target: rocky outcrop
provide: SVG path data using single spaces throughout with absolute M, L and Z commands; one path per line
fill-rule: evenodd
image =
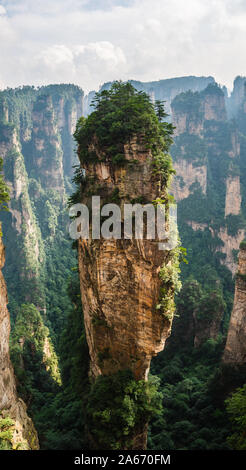
M 194 324 L 194 347 L 199 348 L 206 340 L 211 339 L 216 340 L 220 332 L 224 311 L 224 306 L 222 302 L 218 301 L 218 292 L 210 292 L 210 298 L 206 299 L 207 305 L 200 305 L 200 308 L 195 309 L 193 314 Z M 200 311 L 202 309 L 204 311 L 202 315 Z
M 244 100 L 245 94 L 245 89 L 246 77 L 238 76 L 234 79 L 233 90 L 231 96 L 228 103 L 228 107 L 230 115 L 230 116 L 235 117 L 237 114 Z
M 236 215 L 240 214 L 241 207 L 241 203 L 242 199 L 240 185 L 240 178 L 239 176 L 235 176 L 233 177 L 231 176 L 227 178 L 226 183 L 226 190 L 225 211 L 225 216 L 227 216 L 231 214 Z
M 235 290 L 234 303 L 229 326 L 227 339 L 223 357 L 223 363 L 241 364 L 246 362 L 246 254 L 245 243 L 243 243 L 239 253 L 238 266 L 238 273 L 237 271 Z
M 201 94 L 203 98 L 202 103 L 202 107 L 204 114 L 204 119 L 206 120 L 225 121 L 227 118 L 225 103 L 225 99 L 223 91 L 219 88 L 212 85 L 207 87 Z
M 4 249 L 1 237 L 0 238 L 0 418 L 4 418 L 8 417 L 12 419 L 14 423 L 12 433 L 12 437 L 11 442 L 13 449 L 19 449 L 36 450 L 39 448 L 38 437 L 31 419 L 28 416 L 26 412 L 26 406 L 22 400 L 17 396 L 15 379 L 13 370 L 9 355 L 9 344 L 10 322 L 9 314 L 7 308 L 7 290 L 1 270 L 4 264 L 5 258 Z
M 176 172 L 176 175 L 173 180 L 171 191 L 174 196 L 175 200 L 178 202 L 188 197 L 192 193 L 191 186 L 195 183 L 199 183 L 202 193 L 206 195 L 207 185 L 207 168 L 205 165 L 199 166 L 194 165 L 190 162 L 184 159 L 180 159 L 179 161 L 174 162 L 174 168 Z
M 221 263 L 226 265 L 233 275 L 235 275 L 237 267 L 237 263 L 235 259 L 235 255 L 234 254 L 237 249 L 238 251 L 238 247 L 245 237 L 245 230 L 243 229 L 237 230 L 239 231 L 235 234 L 237 235 L 232 235 L 228 234 L 228 232 L 227 228 L 222 227 L 219 231 L 218 233 L 218 237 L 223 241 L 223 246 L 220 247 L 219 250 L 220 251 L 226 255 L 225 259 L 220 262 L 223 262 Z
M 53 109 L 51 96 L 40 95 L 35 104 L 32 115 L 33 128 L 32 133 L 32 156 L 31 165 L 33 172 L 38 173 L 42 186 L 45 188 L 51 188 L 63 194 L 64 190 L 63 167 L 63 154 L 57 126 L 55 119 L 55 114 Z
M 158 249 L 158 240 L 139 240 L 133 239 L 107 240 L 103 238 L 99 240 L 79 240 L 79 267 L 83 307 L 87 337 L 91 360 L 91 374 L 96 377 L 100 374 L 106 375 L 127 368 L 132 370 L 136 379 L 147 379 L 151 358 L 163 349 L 166 339 L 170 333 L 171 322 L 166 311 L 163 315 L 155 309 L 158 302 L 161 283 L 159 275 L 160 267 L 169 261 L 169 253 Z M 157 182 L 152 174 L 151 153 L 133 139 L 130 145 L 125 145 L 125 154 L 127 161 L 135 161 L 134 165 L 113 166 L 109 163 L 83 164 L 86 171 L 86 179 L 93 182 L 93 187 L 97 188 L 104 201 L 113 194 L 117 192 L 118 204 L 133 201 L 141 197 L 149 201 L 155 200 L 160 194 Z M 85 195 L 82 202 L 89 203 L 89 198 Z
M 51 93 L 51 96 L 58 128 L 61 138 L 63 158 L 63 166 L 64 174 L 71 177 L 73 173 L 73 165 L 77 164 L 76 155 L 74 151 L 74 144 L 73 135 L 75 131 L 77 121 L 83 113 L 83 92 L 79 87 L 69 86 L 63 93 L 62 87 L 58 86 L 55 95 L 52 95 L 52 86 L 48 87 Z
M 169 289 L 160 274 L 161 267 L 166 265 L 168 270 L 172 269 L 172 251 L 159 250 L 158 239 L 140 239 L 122 237 L 121 239 L 100 239 L 78 240 L 79 272 L 85 327 L 90 356 L 90 373 L 93 378 L 115 374 L 120 371 L 131 370 L 136 380 L 147 380 L 151 358 L 163 349 L 167 338 L 170 334 L 173 312 L 168 301 L 165 308 L 158 306 L 160 299 L 160 288 Z M 90 198 L 94 190 L 102 199 L 102 206 L 106 201 L 115 202 L 121 209 L 121 218 L 123 214 L 123 204 L 140 200 L 151 202 L 159 197 L 167 198 L 167 191 L 158 174 L 153 172 L 153 159 L 150 151 L 141 143 L 141 139 L 133 138 L 124 148 L 125 163 L 120 165 L 115 165 L 100 152 L 95 141 L 92 147 L 98 158 L 96 163 L 83 162 L 83 167 L 86 173 L 86 182 L 82 192 L 81 201 L 90 207 Z M 146 448 L 147 426 L 143 419 L 143 425 L 135 432 L 130 449 L 142 449 Z M 169 294 L 172 303 L 174 293 L 172 289 Z

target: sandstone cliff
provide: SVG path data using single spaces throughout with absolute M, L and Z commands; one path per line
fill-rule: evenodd
M 245 243 L 243 242 L 239 253 L 238 266 L 238 270 L 236 280 L 234 303 L 230 321 L 227 339 L 222 362 L 229 363 L 241 364 L 246 362 L 246 254 Z
M 1 270 L 4 264 L 5 258 L 4 249 L 1 237 L 0 238 L 0 372 L 0 417 L 4 418 L 8 417 L 12 419 L 14 423 L 12 431 L 12 436 L 11 443 L 13 449 L 37 450 L 39 448 L 38 437 L 31 419 L 27 415 L 26 410 L 26 406 L 22 400 L 17 396 L 15 379 L 13 370 L 9 355 L 9 343 L 10 323 L 9 314 L 7 308 L 7 290 Z
M 91 373 L 95 376 L 112 373 L 121 369 L 130 368 L 133 372 L 136 379 L 147 379 L 151 358 L 164 348 L 165 340 L 170 335 L 172 318 L 167 310 L 163 315 L 155 309 L 160 297 L 161 280 L 159 274 L 161 265 L 171 263 L 169 252 L 159 250 L 157 240 L 107 240 L 103 239 L 85 241 L 79 240 L 79 267 L 83 307 L 87 337 L 91 360 Z M 128 161 L 134 160 L 136 164 L 118 168 L 109 163 L 83 164 L 86 171 L 86 177 L 88 181 L 92 180 L 94 188 L 100 188 L 99 193 L 105 200 L 117 191 L 118 203 L 128 202 L 142 198 L 151 201 L 160 197 L 158 182 L 153 179 L 151 165 L 151 153 L 134 139 L 131 143 L 125 146 L 125 156 Z M 81 202 L 89 202 L 86 194 Z
M 228 214 L 238 215 L 240 212 L 241 208 L 241 204 L 242 198 L 240 186 L 240 177 L 238 176 L 229 176 L 226 181 L 226 190 L 225 211 L 225 216 L 230 215 Z

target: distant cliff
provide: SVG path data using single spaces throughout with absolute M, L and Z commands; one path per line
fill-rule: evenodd
M 187 76 L 185 77 L 180 77 L 149 82 L 143 82 L 134 80 L 130 80 L 130 83 L 139 91 L 143 91 L 147 93 L 153 101 L 160 100 L 165 101 L 165 107 L 166 111 L 170 114 L 171 110 L 171 103 L 174 98 L 179 94 L 190 90 L 194 92 L 203 90 L 207 87 L 209 83 L 214 83 L 214 77 L 203 77 Z M 84 115 L 86 116 L 92 111 L 91 104 L 95 96 L 95 92 L 91 91 L 85 98 L 84 103 Z M 111 88 L 112 82 L 107 82 L 101 87 L 99 91 Z
M 244 141 L 239 131 L 238 120 L 230 121 L 227 116 L 224 91 L 215 84 L 210 84 L 207 88 L 199 93 L 188 92 L 179 95 L 172 101 L 172 115 L 175 129 L 175 143 L 172 150 L 176 175 L 173 186 L 173 194 L 179 203 L 179 220 L 183 227 L 183 236 L 190 246 L 192 231 L 198 231 L 207 240 L 208 250 L 208 256 L 216 256 L 219 262 L 227 267 L 234 275 L 236 270 L 236 251 L 245 234 L 245 227 L 242 216 L 242 211 L 244 166 L 243 162 L 245 151 Z M 186 229 L 187 225 L 193 230 Z

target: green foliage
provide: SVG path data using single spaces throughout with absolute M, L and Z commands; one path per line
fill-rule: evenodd
M 172 320 L 174 314 L 175 308 L 174 295 L 180 291 L 181 287 L 181 282 L 179 278 L 180 270 L 179 266 L 180 258 L 180 253 L 183 257 L 183 251 L 181 251 L 179 246 L 169 252 L 169 256 L 168 263 L 166 259 L 165 262 L 161 268 L 159 275 L 162 281 L 160 292 L 160 298 L 159 302 L 155 308 L 160 311 L 163 316 L 170 320 Z
M 241 251 L 242 250 L 246 250 L 246 241 L 245 240 L 241 242 L 239 247 Z
M 242 274 L 241 272 L 237 272 L 236 274 L 236 278 L 239 279 L 240 279 L 245 282 L 246 280 L 246 274 Z
M 226 225 L 228 234 L 232 236 L 236 236 L 239 230 L 241 229 L 245 226 L 245 222 L 242 216 L 240 215 L 233 215 L 231 214 L 226 217 Z
M 192 91 L 186 91 L 188 92 L 178 94 L 174 99 L 172 102 L 172 108 L 173 108 L 175 112 L 183 112 L 187 113 L 191 115 L 195 115 L 200 118 L 201 118 L 201 113 L 200 109 L 201 105 L 201 98 L 199 93 L 197 92 L 193 93 Z
M 198 350 L 194 349 L 191 340 L 187 341 L 188 325 L 184 326 L 174 343 L 172 335 L 164 351 L 152 360 L 151 371 L 160 377 L 161 381 L 162 402 L 163 408 L 161 415 L 152 419 L 150 425 L 148 441 L 148 449 L 158 450 L 164 448 L 170 450 L 227 450 L 226 438 L 230 431 L 230 424 L 224 409 L 223 402 L 219 405 L 215 404 L 209 386 L 214 379 L 214 372 L 219 363 L 224 344 L 220 338 L 216 341 L 209 340 L 205 343 Z M 194 280 L 192 290 L 187 291 L 184 301 L 190 297 L 195 306 L 199 293 Z M 186 336 L 186 344 L 182 342 L 182 334 Z M 174 318 L 174 325 L 178 321 L 182 318 Z M 183 303 L 183 308 L 191 306 L 189 304 Z M 181 313 L 179 306 L 177 313 Z
M 233 429 L 232 435 L 228 437 L 227 441 L 230 447 L 235 450 L 246 450 L 246 384 L 242 388 L 238 388 L 232 395 L 232 396 L 225 401 L 226 405 L 226 409 L 232 423 Z
M 115 450 L 124 449 L 126 445 L 130 445 L 133 436 L 134 430 L 139 429 L 148 421 L 153 414 L 160 413 L 161 409 L 160 403 L 161 395 L 158 391 L 159 380 L 154 377 L 150 377 L 148 382 L 134 380 L 132 373 L 127 371 L 120 371 L 116 374 L 107 376 L 99 376 L 91 387 L 88 399 L 87 410 L 87 421 L 91 435 L 90 438 L 98 443 L 100 449 Z
M 224 301 L 222 292 L 218 289 L 213 291 L 209 289 L 209 292 L 204 293 L 199 302 L 197 308 L 198 313 L 196 318 L 206 324 L 211 324 L 214 319 L 222 312 L 224 312 L 226 305 Z
M 43 320 L 39 312 L 35 306 L 31 304 L 23 304 L 18 313 L 11 339 L 11 354 L 12 360 L 15 366 L 15 370 L 18 376 L 23 379 L 26 374 L 25 383 L 22 383 L 22 394 L 28 395 L 32 392 L 33 380 L 35 381 L 37 377 L 28 376 L 28 368 L 25 367 L 25 363 L 29 363 L 29 367 L 35 367 L 39 364 L 41 376 L 45 376 L 47 372 L 47 381 L 60 384 L 60 376 L 57 359 L 49 334 L 49 330 L 44 324 Z
M 3 418 L 0 414 L 0 450 L 12 450 L 13 448 L 12 442 L 14 426 L 14 421 L 8 417 Z
M 7 208 L 7 202 L 10 200 L 8 188 L 4 180 L 3 173 L 2 175 L 3 167 L 3 161 L 1 157 L 0 159 L 0 210 L 4 209 L 5 211 Z
M 187 132 L 176 137 L 174 143 L 171 148 L 172 157 L 174 161 L 182 159 L 192 162 L 193 166 L 197 166 L 206 164 L 207 156 L 208 149 L 207 148 L 206 141 L 200 137 L 196 135 L 190 134 Z
M 138 91 L 129 83 L 114 82 L 110 89 L 97 93 L 93 103 L 95 110 L 89 115 L 87 119 L 81 118 L 78 122 L 74 136 L 79 146 L 79 155 L 81 162 L 88 161 L 94 162 L 99 159 L 95 149 L 99 148 L 104 159 L 110 161 L 114 164 L 125 164 L 124 145 L 129 142 L 133 136 L 137 136 L 146 147 L 151 149 L 153 156 L 158 156 L 166 154 L 172 141 L 171 137 L 173 130 L 172 126 L 166 122 L 160 122 L 155 112 L 154 106 L 151 102 L 147 94 Z M 159 110 L 160 117 L 164 117 L 164 112 L 161 104 Z

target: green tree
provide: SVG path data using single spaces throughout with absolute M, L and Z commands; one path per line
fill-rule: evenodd
M 0 209 L 2 209 L 7 210 L 7 206 L 6 203 L 10 200 L 8 188 L 4 180 L 4 177 L 2 173 L 3 169 L 3 160 L 4 159 L 0 158 Z
M 226 405 L 226 409 L 232 423 L 233 429 L 233 434 L 228 437 L 227 441 L 231 448 L 235 450 L 246 450 L 246 383 L 242 388 L 238 388 L 236 392 L 232 394 L 232 396 L 225 401 Z

